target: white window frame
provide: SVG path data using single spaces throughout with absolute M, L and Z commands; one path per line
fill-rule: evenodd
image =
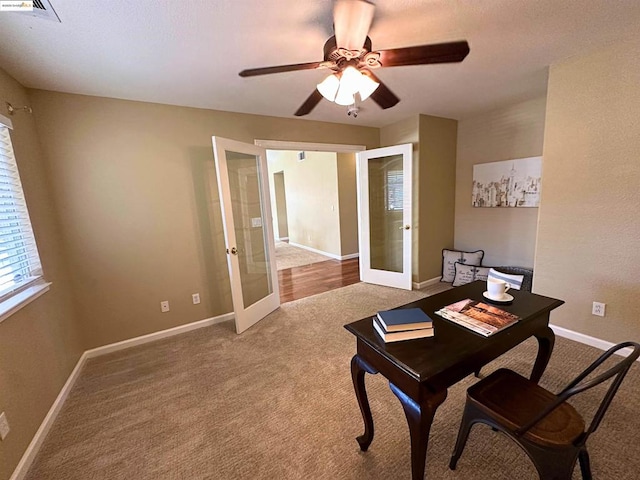
M 0 322 L 1 322 L 26 305 L 48 291 L 51 284 L 44 280 L 38 251 L 33 235 L 30 218 L 27 209 L 26 202 L 19 207 L 23 208 L 23 213 L 19 215 L 19 221 L 22 229 L 27 230 L 26 234 L 30 241 L 29 252 L 34 260 L 31 262 L 34 266 L 28 279 L 13 285 L 8 285 L 0 296 Z M 24 198 L 9 130 L 13 129 L 12 121 L 8 118 L 0 115 L 0 128 L 3 134 L 5 129 L 9 142 L 1 157 L 4 164 L 15 170 L 13 174 L 16 178 L 12 186 L 13 189 L 18 189 L 18 197 Z

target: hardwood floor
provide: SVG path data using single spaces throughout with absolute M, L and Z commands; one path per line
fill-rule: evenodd
M 336 260 L 330 260 L 278 271 L 281 303 L 285 303 L 359 282 L 359 258 L 342 261 Z

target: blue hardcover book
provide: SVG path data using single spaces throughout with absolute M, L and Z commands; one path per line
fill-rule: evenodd
M 414 330 L 432 327 L 432 321 L 430 317 L 419 308 L 408 308 L 406 309 L 396 309 L 378 312 L 377 317 L 380 323 L 387 332 Z

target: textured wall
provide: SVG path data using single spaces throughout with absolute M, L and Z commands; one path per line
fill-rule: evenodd
M 55 210 L 33 116 L 21 111 L 11 117 L 14 126 L 11 136 L 23 187 L 46 279 L 53 283 L 49 291 L 0 323 L 0 411 L 6 413 L 11 429 L 10 433 L 0 444 L 0 480 L 8 479 L 83 351 L 71 289 L 71 283 L 59 235 L 58 214 Z M 32 105 L 25 89 L 0 69 L 0 104 L 3 108 L 7 101 L 15 106 Z
M 358 238 L 357 194 L 356 165 L 356 157 L 354 153 L 337 153 L 338 180 L 339 204 L 341 247 L 341 255 L 343 256 L 358 253 L 359 249 Z
M 370 148 L 378 146 L 379 129 L 292 119 L 284 119 L 32 90 L 37 123 L 48 163 L 54 197 L 61 214 L 61 221 L 81 317 L 86 349 L 211 317 L 231 311 L 230 291 L 210 136 L 216 135 L 250 143 L 257 139 L 320 143 L 362 144 Z M 160 300 L 170 300 L 171 312 L 160 313 Z M 202 302 L 198 305 L 191 304 L 191 295 L 200 292 Z
M 506 265 L 533 267 L 537 230 L 538 208 L 473 208 L 471 202 L 473 165 L 511 159 L 540 156 L 543 150 L 546 99 L 542 97 L 507 106 L 481 115 L 460 121 L 458 128 L 455 211 L 455 248 L 472 252 L 481 248 L 485 251 L 484 264 L 489 266 Z M 545 171 L 542 182 L 544 190 L 547 176 Z
M 614 342 L 633 339 L 640 340 L 640 278 L 637 273 L 640 262 L 640 215 L 637 210 L 640 203 L 640 91 L 638 87 L 640 76 L 640 39 L 616 45 L 551 67 L 549 77 L 543 171 L 543 182 L 535 266 L 534 287 L 537 292 L 565 300 L 566 304 L 553 314 L 553 323 L 592 336 Z M 592 300 L 607 303 L 605 319 L 591 315 Z
M 457 121 L 433 116 L 420 115 L 419 120 L 420 143 L 419 220 L 420 225 L 419 252 L 419 281 L 426 281 L 440 276 L 442 269 L 442 248 L 451 248 L 454 242 L 454 228 L 456 177 L 456 161 Z
M 341 246 L 339 212 L 338 187 L 337 153 L 328 152 L 305 152 L 305 159 L 299 162 L 296 151 L 269 151 L 267 155 L 269 161 L 270 183 L 273 183 L 273 173 L 283 171 L 285 180 L 289 241 L 335 255 L 340 255 Z

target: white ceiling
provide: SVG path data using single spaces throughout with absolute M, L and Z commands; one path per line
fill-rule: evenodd
M 302 71 L 247 78 L 237 76 L 242 69 L 322 60 L 324 42 L 332 33 L 332 1 L 322 0 L 50 0 L 63 23 L 57 23 L 18 13 L 0 11 L 0 66 L 27 87 L 83 94 L 293 118 L 293 113 L 327 74 L 323 71 Z M 383 126 L 419 113 L 459 119 L 510 102 L 542 94 L 546 89 L 547 67 L 553 63 L 635 34 L 640 23 L 640 0 L 377 0 L 376 14 L 370 33 L 374 50 L 466 39 L 472 52 L 461 64 L 449 64 L 384 68 L 375 72 L 402 101 L 392 109 L 382 110 L 370 100 L 364 102 L 358 119 L 346 116 L 346 108 L 324 101 L 305 119 L 375 126 Z

